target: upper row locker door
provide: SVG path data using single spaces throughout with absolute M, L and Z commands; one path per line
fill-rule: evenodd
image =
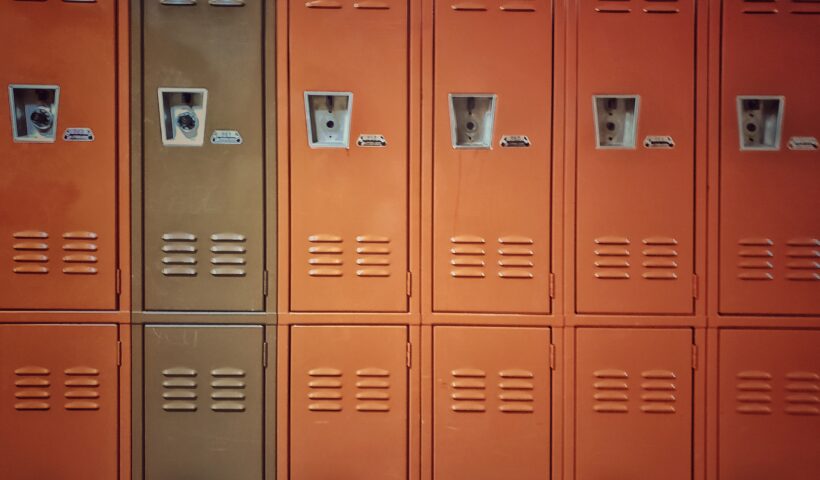
M 192 5 L 177 5 L 172 2 L 144 1 L 143 42 L 144 117 L 143 134 L 144 289 L 146 310 L 199 310 L 254 311 L 263 309 L 264 209 L 264 187 L 263 7 L 263 1 L 235 2 L 227 7 L 202 1 Z
M 577 167 L 577 216 L 576 235 L 577 309 L 578 313 L 617 314 L 685 314 L 693 312 L 694 233 L 695 27 L 695 0 L 674 0 L 663 2 L 635 0 L 616 2 L 601 0 L 580 0 L 578 26 Z
M 291 311 L 368 311 L 401 312 L 407 310 L 406 281 L 408 266 L 408 132 L 409 126 L 408 87 L 408 2 L 399 0 L 375 2 L 292 0 L 290 4 L 290 203 Z
M 0 179 L 0 292 L 0 309 L 116 309 L 116 253 L 117 163 L 115 22 L 116 10 L 114 1 L 92 3 L 4 1 L 0 3 L 0 16 L 4 25 L 0 30 L 0 87 L 0 158 L 3 164 Z
M 811 315 L 820 314 L 820 175 L 820 123 L 818 119 L 820 74 L 820 6 L 817 2 L 796 0 L 771 3 L 732 0 L 723 2 L 723 11 L 720 164 L 720 260 L 719 309 L 723 314 L 758 314 Z
M 551 1 L 516 2 L 505 0 L 487 0 L 467 2 L 437 0 L 435 8 L 433 211 L 433 309 L 440 312 L 549 313 L 551 165 L 552 44 Z
M 117 328 L 112 325 L 0 325 L 0 446 L 0 471 L 4 480 L 30 480 L 49 479 L 72 480 L 102 480 L 118 478 L 118 430 L 119 408 Z

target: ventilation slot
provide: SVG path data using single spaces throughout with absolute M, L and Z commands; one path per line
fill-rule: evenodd
M 451 238 L 451 247 L 450 252 L 452 255 L 450 261 L 452 268 L 450 272 L 451 276 L 455 278 L 476 279 L 485 278 L 485 259 L 486 251 L 484 246 L 486 242 L 484 238 L 474 235 L 459 235 Z
M 787 241 L 788 249 L 786 253 L 787 259 L 787 265 L 786 279 L 793 281 L 816 281 L 820 280 L 820 239 L 814 238 L 795 238 Z
M 644 268 L 643 278 L 649 280 L 676 280 L 678 277 L 676 271 L 678 267 L 677 261 L 675 260 L 678 256 L 678 251 L 673 247 L 679 243 L 676 239 L 668 237 L 652 237 L 643 239 L 643 243 L 646 247 L 642 253 L 644 257 L 642 264 Z
M 602 14 L 626 14 L 631 12 L 631 8 L 625 5 L 618 5 L 621 4 L 626 4 L 630 3 L 630 0 L 600 0 L 597 2 L 599 6 L 595 7 L 595 12 Z
M 527 370 L 512 369 L 502 371 L 498 374 L 502 378 L 498 385 L 501 391 L 499 397 L 501 404 L 498 408 L 502 413 L 521 413 L 525 414 L 534 412 L 534 396 L 532 392 L 534 389 L 534 373 Z
M 173 412 L 192 412 L 197 411 L 197 395 L 196 390 L 197 384 L 196 380 L 197 374 L 196 370 L 186 367 L 173 367 L 161 371 L 164 379 L 162 383 L 163 389 L 163 399 L 166 400 L 162 407 L 164 411 Z
M 786 373 L 786 378 L 787 382 L 786 389 L 786 400 L 785 413 L 792 415 L 804 415 L 815 416 L 820 415 L 820 374 L 814 372 L 800 371 Z
M 310 401 L 308 405 L 308 410 L 315 412 L 337 412 L 342 411 L 342 406 L 341 402 L 343 398 L 342 389 L 342 371 L 334 368 L 325 367 L 313 369 L 308 372 L 310 379 L 308 384 L 309 390 L 308 397 Z
M 98 369 L 92 367 L 82 366 L 67 368 L 63 373 L 68 377 L 63 384 L 68 388 L 64 395 L 66 402 L 64 406 L 66 410 L 99 410 L 101 407 L 99 400 L 100 396 L 99 389 L 100 384 L 98 378 L 100 373 Z
M 529 2 L 518 1 L 520 2 L 510 2 L 502 5 L 498 8 L 504 12 L 523 13 L 536 12 L 536 4 Z
M 308 248 L 308 252 L 311 256 L 308 261 L 310 267 L 307 273 L 313 277 L 341 277 L 343 274 L 342 267 L 343 263 L 342 256 L 343 250 L 342 246 L 343 240 L 341 236 L 329 234 L 318 234 L 312 235 L 308 238 L 310 244 Z
M 246 274 L 246 248 L 244 245 L 246 241 L 246 236 L 238 233 L 216 233 L 210 236 L 211 244 L 211 263 L 213 266 L 210 270 L 211 275 L 217 277 L 244 277 Z
M 774 279 L 773 273 L 774 267 L 773 261 L 774 253 L 772 248 L 774 245 L 774 240 L 767 238 L 745 238 L 738 241 L 739 246 L 741 247 L 738 253 L 739 260 L 737 265 L 739 269 L 738 278 L 745 281 L 768 281 Z
M 773 400 L 770 393 L 772 389 L 771 381 L 773 376 L 769 373 L 764 371 L 744 371 L 737 374 L 738 381 L 736 399 L 737 403 L 736 407 L 736 411 L 741 414 L 756 415 L 767 415 L 772 414 L 772 409 L 771 404 Z
M 389 245 L 391 241 L 389 237 L 376 235 L 360 235 L 356 237 L 357 245 L 356 251 L 357 257 L 356 263 L 357 265 L 356 275 L 359 277 L 389 277 L 391 273 L 390 268 L 390 258 L 391 250 Z
M 652 370 L 642 372 L 642 377 L 645 381 L 641 385 L 642 390 L 641 401 L 642 399 L 641 411 L 645 413 L 654 414 L 667 414 L 676 412 L 675 404 L 676 400 L 675 392 L 677 388 L 674 382 L 676 375 L 674 372 L 665 370 Z
M 47 252 L 49 247 L 47 241 L 49 237 L 46 231 L 18 231 L 13 234 L 14 241 L 13 246 L 14 253 L 13 256 L 13 272 L 17 274 L 45 274 L 49 272 L 47 263 L 49 259 Z
M 32 366 L 27 366 L 15 369 L 15 398 L 17 401 L 14 405 L 14 409 L 22 411 L 41 411 L 50 409 L 50 392 L 49 388 L 51 385 L 49 379 L 50 372 L 46 367 Z
M 532 247 L 535 241 L 531 238 L 523 236 L 506 236 L 498 239 L 500 245 L 498 251 L 500 257 L 498 264 L 501 269 L 498 273 L 498 276 L 503 279 L 533 279 L 534 275 L 533 271 L 534 265 L 533 261 L 534 251 Z
M 222 367 L 211 370 L 211 380 L 212 391 L 210 397 L 212 401 L 210 409 L 215 412 L 244 412 L 246 408 L 245 400 L 246 396 L 243 390 L 245 387 L 244 379 L 247 373 L 242 369 L 229 367 Z
M 390 409 L 389 398 L 390 400 L 390 390 L 389 371 L 378 368 L 367 368 L 356 371 L 357 381 L 356 385 L 357 389 L 356 397 L 357 401 L 356 410 L 360 412 L 388 412 Z
M 653 5 L 643 9 L 643 12 L 649 14 L 675 14 L 679 13 L 679 9 L 666 5 Z M 677 0 L 646 0 L 651 4 L 664 4 L 677 3 Z
M 71 243 L 63 244 L 63 250 L 67 253 L 62 257 L 64 264 L 62 271 L 67 274 L 97 274 L 98 270 L 94 265 L 98 262 L 98 258 L 96 254 L 98 247 L 96 241 L 98 237 L 97 233 L 86 231 L 75 231 L 63 233 L 63 238 Z
M 594 241 L 596 245 L 594 252 L 596 259 L 594 263 L 594 276 L 599 279 L 606 280 L 618 280 L 629 279 L 630 275 L 628 270 L 630 266 L 629 258 L 630 252 L 628 248 L 630 241 L 627 237 L 613 236 L 598 237 Z
M 451 404 L 451 411 L 458 413 L 481 413 L 486 411 L 486 395 L 485 391 L 486 387 L 486 372 L 480 369 L 468 368 L 455 369 L 451 373 L 451 398 L 453 401 Z
M 476 2 L 460 2 L 451 5 L 452 10 L 459 12 L 478 12 L 487 11 L 487 8 L 484 4 Z
M 162 235 L 163 244 L 162 247 L 163 254 L 162 261 L 163 267 L 161 271 L 164 276 L 197 276 L 197 238 L 194 234 L 181 232 L 175 233 L 166 233 Z
M 597 380 L 592 384 L 595 392 L 593 395 L 594 402 L 593 411 L 600 413 L 628 413 L 628 403 L 629 398 L 627 381 L 629 377 L 626 371 L 615 369 L 596 370 L 593 374 Z

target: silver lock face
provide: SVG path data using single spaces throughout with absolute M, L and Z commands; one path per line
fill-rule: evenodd
M 740 142 L 740 150 L 779 150 L 780 146 L 781 130 L 784 102 L 784 97 L 780 96 L 738 96 L 737 101 Z
M 311 148 L 349 148 L 349 142 L 353 94 L 349 92 L 305 92 L 305 105 L 306 111 L 308 143 Z
M 453 148 L 460 149 L 490 149 L 492 145 L 496 104 L 496 94 L 449 94 L 449 101 L 451 128 L 451 139 Z
M 11 85 L 9 89 L 10 107 L 12 117 L 13 135 L 14 142 L 51 143 L 55 141 L 56 136 L 58 113 L 59 87 L 42 85 Z
M 158 91 L 159 111 L 163 145 L 168 146 L 197 147 L 204 145 L 204 133 L 207 110 L 207 89 L 177 88 L 160 88 Z
M 593 104 L 596 138 L 596 148 L 603 149 L 634 149 L 636 145 L 637 123 L 639 111 L 639 95 L 602 95 L 593 97 Z

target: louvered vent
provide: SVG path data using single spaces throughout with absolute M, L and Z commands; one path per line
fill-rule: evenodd
M 49 378 L 50 372 L 48 368 L 37 366 L 25 366 L 15 370 L 15 398 L 17 401 L 14 405 L 15 410 L 28 411 L 41 411 L 50 409 L 50 399 L 51 395 L 49 389 L 51 385 Z
M 308 238 L 309 243 L 308 250 L 310 257 L 308 261 L 309 265 L 308 274 L 313 277 L 340 277 L 344 274 L 342 270 L 343 264 L 343 237 L 332 234 L 315 234 Z
M 675 280 L 679 277 L 676 272 L 678 265 L 676 260 L 678 253 L 676 246 L 678 242 L 676 239 L 668 237 L 650 237 L 642 240 L 645 247 L 642 252 L 644 259 L 642 263 L 644 270 L 642 277 L 648 280 Z
M 773 250 L 774 242 L 771 238 L 745 238 L 738 241 L 740 248 L 738 255 L 739 259 L 738 264 L 739 271 L 737 275 L 738 278 L 745 281 L 768 281 L 774 279 L 773 271 L 774 267 L 773 260 L 774 254 Z
M 478 279 L 486 277 L 485 269 L 486 243 L 485 239 L 479 236 L 473 235 L 458 235 L 451 238 L 451 247 L 450 252 L 452 256 L 450 262 L 452 268 L 450 272 L 451 276 L 455 278 L 469 278 Z
M 215 233 L 210 236 L 211 244 L 211 251 L 212 255 L 211 260 L 212 267 L 210 270 L 211 275 L 218 277 L 244 277 L 246 274 L 246 249 L 245 244 L 247 239 L 245 235 L 238 233 L 222 232 L 224 233 Z
M 338 369 L 327 367 L 311 369 L 308 373 L 309 378 L 308 409 L 313 412 L 338 412 L 342 411 L 342 406 L 341 402 L 343 398 L 342 389 L 342 371 Z
M 391 241 L 389 237 L 376 235 L 360 235 L 356 237 L 357 245 L 356 251 L 357 255 L 357 266 L 356 275 L 359 277 L 390 277 L 390 258 L 391 252 L 390 243 Z
M 502 404 L 498 407 L 501 412 L 508 413 L 528 414 L 534 412 L 534 396 L 532 392 L 534 388 L 534 373 L 528 370 L 522 369 L 508 369 L 499 372 L 500 381 L 498 385 L 500 390 L 498 397 Z
M 593 372 L 595 379 L 593 386 L 595 393 L 593 394 L 594 404 L 593 408 L 595 412 L 602 413 L 624 413 L 628 412 L 629 388 L 627 381 L 629 377 L 627 371 L 616 369 L 604 369 Z
M 666 370 L 650 370 L 642 372 L 643 381 L 641 385 L 642 394 L 641 396 L 642 404 L 640 408 L 642 412 L 652 414 L 667 414 L 676 412 L 676 393 L 677 387 L 675 382 L 676 376 L 674 372 Z
M 26 231 L 15 232 L 13 235 L 14 240 L 13 247 L 14 252 L 13 257 L 13 272 L 17 274 L 47 274 L 49 271 L 48 263 L 49 259 L 48 252 L 49 248 L 48 241 L 49 236 L 47 232 L 43 231 L 30 230 Z
M 804 415 L 815 416 L 820 415 L 820 376 L 817 372 L 803 371 L 795 371 L 786 374 L 787 383 L 785 388 L 786 392 L 786 400 L 785 413 L 792 415 Z
M 678 3 L 678 0 L 646 0 L 648 5 L 641 10 L 645 13 L 650 14 L 667 15 L 680 13 L 680 10 L 674 5 Z
M 66 274 L 92 275 L 98 273 L 98 268 L 95 266 L 98 261 L 97 253 L 98 249 L 97 241 L 98 237 L 97 233 L 89 231 L 75 231 L 63 233 L 63 239 L 67 242 L 63 246 L 64 255 L 63 259 L 64 265 L 61 271 Z
M 480 369 L 466 368 L 455 369 L 451 373 L 452 377 L 450 385 L 451 389 L 451 410 L 460 413 L 480 413 L 486 411 L 486 380 L 486 372 Z
M 162 396 L 165 401 L 162 406 L 163 410 L 170 412 L 195 412 L 198 408 L 196 387 L 197 389 L 197 370 L 186 367 L 173 367 L 161 371 L 164 378 L 162 384 L 163 388 L 163 392 Z
M 212 379 L 211 384 L 212 389 L 211 396 L 212 403 L 210 407 L 212 411 L 219 412 L 244 412 L 246 408 L 245 400 L 246 396 L 244 392 L 245 384 L 244 379 L 246 375 L 245 371 L 241 369 L 232 367 L 221 367 L 212 370 L 211 375 Z
M 180 276 L 184 277 L 197 275 L 197 236 L 191 233 L 181 232 L 171 232 L 162 235 L 163 244 L 162 247 L 163 254 L 162 261 L 163 267 L 161 271 L 164 276 Z
M 499 244 L 498 253 L 500 257 L 498 264 L 501 268 L 497 275 L 503 279 L 534 279 L 533 269 L 534 265 L 532 260 L 535 254 L 533 247 L 534 239 L 524 236 L 505 236 L 498 239 Z
M 741 414 L 760 415 L 769 415 L 773 413 L 772 406 L 773 401 L 772 394 L 772 374 L 765 371 L 750 371 L 740 371 L 737 375 L 738 382 L 737 385 L 736 402 L 737 401 L 736 411 Z
M 775 0 L 743 0 L 743 4 L 742 13 L 749 15 L 769 15 L 778 13 Z
M 100 385 L 98 378 L 100 374 L 99 370 L 93 367 L 81 366 L 68 368 L 64 371 L 66 378 L 64 384 L 67 389 L 64 395 L 66 400 L 65 407 L 66 410 L 98 410 L 101 408 L 99 391 Z
M 629 260 L 630 254 L 629 246 L 631 242 L 627 237 L 621 236 L 605 236 L 594 239 L 595 247 L 594 252 L 596 259 L 594 262 L 594 276 L 599 279 L 606 280 L 625 280 L 630 278 L 629 268 L 630 264 Z
M 631 5 L 630 0 L 599 0 L 596 4 L 594 11 L 600 14 L 627 14 L 631 12 L 630 4 Z
M 356 410 L 360 412 L 388 412 L 390 409 L 389 398 L 390 400 L 390 375 L 388 370 L 371 367 L 357 370 L 356 374 L 357 378 L 356 386 L 357 390 L 356 397 L 357 402 L 356 406 Z
M 788 248 L 786 252 L 787 259 L 786 268 L 787 266 L 786 279 L 793 281 L 816 281 L 820 280 L 820 239 L 807 237 L 805 238 L 795 238 L 787 241 Z

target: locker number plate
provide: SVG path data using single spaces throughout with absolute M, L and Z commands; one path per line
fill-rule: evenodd
M 90 142 L 94 140 L 94 135 L 92 129 L 88 128 L 67 128 L 64 133 L 63 136 L 64 141 L 71 142 Z
M 358 137 L 357 144 L 360 147 L 385 147 L 387 144 L 385 137 L 383 135 L 373 134 L 363 134 Z
M 644 147 L 654 149 L 671 149 L 675 147 L 675 142 L 671 136 L 647 136 L 644 141 Z
M 243 140 L 239 132 L 234 130 L 215 130 L 212 134 L 210 139 L 212 144 L 221 145 L 239 145 L 243 143 Z
M 501 137 L 500 146 L 504 148 L 526 148 L 531 146 L 531 143 L 529 139 L 526 135 L 506 135 Z

